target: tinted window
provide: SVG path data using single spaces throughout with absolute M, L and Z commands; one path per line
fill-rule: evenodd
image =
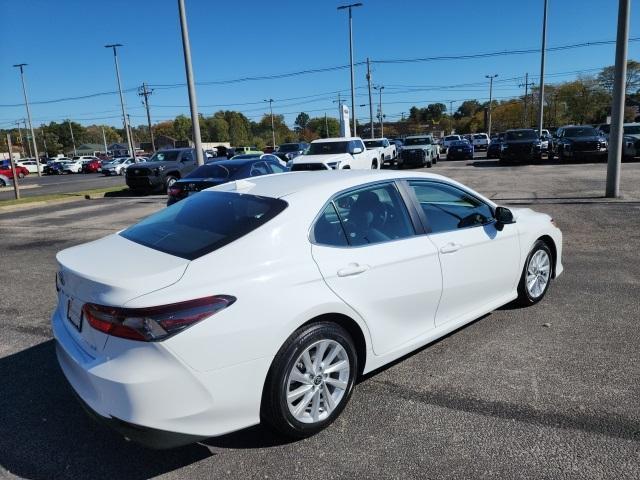
M 329 168 L 323 163 L 295 163 L 291 165 L 291 171 L 311 171 L 326 170 Z
M 228 178 L 244 166 L 243 164 L 237 165 L 226 165 L 213 163 L 203 165 L 197 168 L 187 175 L 185 178 L 219 178 L 224 179 Z
M 394 184 L 384 184 L 349 192 L 336 198 L 335 203 L 350 245 L 354 246 L 377 243 L 409 237 L 415 233 L 404 203 Z
M 610 125 L 606 124 L 602 125 L 600 125 L 599 130 L 607 134 L 611 133 L 610 132 Z M 626 127 L 624 127 L 625 133 L 628 133 L 626 129 L 628 128 Z
M 236 155 L 232 158 L 235 160 L 240 160 L 249 159 L 260 158 L 261 154 L 243 154 L 239 155 Z
M 429 228 L 432 233 L 436 233 L 477 226 L 485 224 L 493 220 L 493 214 L 490 207 L 465 191 L 449 185 L 430 182 L 410 181 L 409 185 L 414 191 L 427 219 Z
M 185 151 L 183 152 L 181 157 L 181 161 L 188 162 L 194 161 L 192 153 L 189 149 L 189 151 Z
M 366 147 L 370 148 L 381 147 L 385 146 L 383 141 L 379 140 L 365 140 L 364 143 Z
M 534 130 L 516 130 L 512 131 L 507 131 L 504 137 L 508 140 L 519 140 L 536 139 L 539 137 Z
M 349 152 L 348 148 L 349 142 L 347 141 L 341 141 L 337 142 L 326 142 L 312 143 L 309 150 L 308 155 L 323 155 L 328 154 L 347 153 Z
M 405 139 L 405 141 L 404 145 L 410 146 L 413 145 L 420 145 L 431 144 L 431 139 L 428 137 L 421 137 L 419 138 L 409 138 Z
M 640 134 L 640 125 L 628 125 L 623 127 L 624 134 L 636 135 Z
M 290 144 L 283 144 L 278 147 L 277 151 L 282 152 L 292 152 L 300 150 L 300 144 L 294 143 Z
M 121 236 L 144 246 L 186 259 L 192 260 L 224 246 L 260 227 L 285 209 L 287 205 L 283 200 L 226 192 L 217 192 L 205 191 L 181 201 L 156 213 L 120 233 Z
M 329 204 L 325 209 L 316 222 L 313 229 L 313 239 L 315 243 L 332 246 L 347 246 L 348 242 L 338 216 L 333 205 L 334 204 Z

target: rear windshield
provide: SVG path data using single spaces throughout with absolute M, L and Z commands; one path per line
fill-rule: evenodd
M 635 135 L 640 134 L 640 125 L 628 125 L 623 127 L 624 133 L 624 134 Z
M 261 226 L 282 212 L 288 204 L 283 200 L 229 192 L 217 192 L 205 191 L 181 201 L 154 214 L 120 233 L 124 238 L 153 249 L 189 260 L 193 260 L 218 249 L 240 238 Z
M 213 163 L 203 165 L 197 168 L 184 178 L 218 178 L 223 179 L 230 178 L 238 170 L 244 166 L 244 164 L 238 165 L 225 165 Z
M 381 140 L 365 140 L 364 142 L 366 147 L 368 148 L 383 147 L 384 145 L 383 141 Z
M 290 143 L 292 144 L 283 144 L 278 147 L 277 151 L 280 152 L 290 152 L 299 151 L 301 148 L 299 144 L 295 143 Z

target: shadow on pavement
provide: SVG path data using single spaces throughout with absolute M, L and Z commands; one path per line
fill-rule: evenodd
M 151 450 L 126 441 L 121 437 L 99 425 L 87 416 L 77 401 L 58 366 L 53 339 L 20 352 L 0 359 L 0 378 L 2 382 L 0 389 L 0 466 L 15 475 L 32 479 L 70 478 L 115 479 L 144 479 L 177 469 L 213 455 L 207 447 L 202 445 L 193 445 L 172 450 L 159 451 Z

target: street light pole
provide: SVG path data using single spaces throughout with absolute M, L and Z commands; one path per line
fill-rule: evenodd
M 488 115 L 488 126 L 487 130 L 488 130 L 487 134 L 490 138 L 491 133 L 492 121 L 492 89 L 493 79 L 497 77 L 498 73 L 493 75 L 485 75 L 485 78 L 488 78 L 490 81 L 490 91 Z
M 274 119 L 272 105 L 272 104 L 274 100 L 270 98 L 270 99 L 264 101 L 269 103 L 271 120 L 272 136 L 272 145 L 275 150 L 276 144 L 275 134 Z
M 197 102 L 192 66 L 190 44 L 185 9 L 184 0 L 178 0 L 178 4 L 182 37 L 184 58 L 187 81 L 192 123 L 192 130 L 194 145 L 196 152 L 197 165 L 204 165 L 204 159 L 201 138 Z
M 105 48 L 110 48 L 113 50 L 117 81 L 120 100 L 123 120 L 124 127 L 127 137 L 128 147 L 130 151 L 130 155 L 135 158 L 135 150 L 130 133 L 124 98 L 123 96 L 119 68 L 117 53 L 117 48 L 123 46 L 122 44 L 111 44 L 109 45 L 105 45 Z M 75 152 L 75 145 L 74 150 Z
M 372 93 L 371 89 L 372 87 L 371 83 L 372 77 L 371 79 L 370 62 L 367 56 L 367 73 L 366 77 L 368 84 L 369 103 L 370 117 L 370 138 L 375 138 L 374 129 L 373 110 L 372 97 Z
M 32 138 L 34 156 L 36 161 L 37 169 L 38 176 L 41 176 L 41 167 L 38 153 L 36 140 L 32 124 L 31 117 L 30 109 L 28 99 L 26 87 L 23 68 L 28 64 L 25 63 L 13 65 L 14 67 L 19 68 L 20 72 L 22 86 L 29 127 L 31 134 L 31 140 Z
M 104 127 L 103 125 L 102 128 L 102 132 L 104 148 L 105 152 L 105 156 L 109 155 L 108 154 L 108 152 L 106 138 Z
M 620 173 L 623 138 L 623 130 L 626 84 L 627 57 L 628 43 L 630 0 L 619 0 L 618 22 L 617 35 L 615 68 L 612 109 L 612 117 L 610 131 L 606 186 L 606 197 L 613 198 L 620 196 Z
M 544 0 L 543 26 L 542 33 L 541 60 L 541 64 L 539 90 L 539 130 L 538 130 L 540 137 L 542 134 L 544 119 L 543 115 L 544 103 L 544 82 L 545 64 L 546 42 L 547 14 L 548 0 Z
M 359 3 L 350 4 L 337 7 L 337 10 L 348 9 L 349 13 L 349 43 L 350 65 L 351 88 L 352 122 L 353 136 L 357 136 L 356 125 L 355 100 L 355 87 L 354 72 L 353 47 L 352 8 L 360 7 L 364 4 L 359 2 Z

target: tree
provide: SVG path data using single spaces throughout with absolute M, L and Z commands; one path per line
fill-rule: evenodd
M 191 139 L 192 133 L 192 124 L 190 119 L 184 115 L 179 115 L 174 119 L 173 124 L 173 129 L 176 140 L 187 140 Z
M 209 135 L 210 141 L 217 142 L 227 142 L 230 140 L 229 125 L 223 116 L 216 115 L 205 120 L 205 127 Z
M 457 111 L 457 117 L 472 117 L 475 113 L 481 109 L 481 104 L 476 100 L 465 100 L 460 106 Z
M 632 60 L 628 60 L 627 65 L 626 86 L 625 91 L 627 95 L 634 92 L 640 88 L 640 62 Z M 612 95 L 615 72 L 615 66 L 609 66 L 602 69 L 600 73 L 597 76 L 597 80 L 600 85 Z
M 248 145 L 251 140 L 251 125 L 247 118 L 239 112 L 228 111 L 224 113 L 229 125 L 230 141 L 233 146 L 241 146 Z
M 308 114 L 304 112 L 301 112 L 296 118 L 294 123 L 295 127 L 295 130 L 299 132 L 304 131 L 307 127 L 310 118 Z
M 315 117 L 308 120 L 307 129 L 310 135 L 304 139 L 307 140 L 312 140 L 318 138 L 327 138 L 327 126 L 329 132 L 328 137 L 338 137 L 340 130 L 340 124 L 337 119 L 330 117 L 326 117 L 326 125 L 325 122 L 325 116 L 321 117 Z

